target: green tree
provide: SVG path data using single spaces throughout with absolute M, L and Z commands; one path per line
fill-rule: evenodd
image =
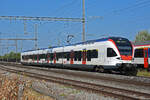
M 148 41 L 150 41 L 150 34 L 147 30 L 143 30 L 143 31 L 138 32 L 137 36 L 136 34 L 135 42 Z
M 7 60 L 14 60 L 15 62 L 15 60 L 19 61 L 20 59 L 20 55 L 22 54 L 18 53 L 11 52 L 2 56 L 0 56 L 0 59 Z

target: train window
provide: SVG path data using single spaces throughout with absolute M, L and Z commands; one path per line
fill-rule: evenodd
M 86 56 L 87 58 L 86 51 L 87 50 L 83 50 L 82 53 L 82 60 L 85 61 L 86 61 Z
M 25 59 L 28 60 L 28 55 L 25 55 Z
M 34 55 L 34 60 L 37 60 L 37 55 Z
M 50 54 L 48 52 L 46 55 L 46 60 L 49 60 Z
M 25 54 L 25 60 L 29 59 L 28 58 L 27 54 L 26 56 Z
M 113 57 L 117 56 L 116 52 L 111 48 L 107 48 L 107 57 Z
M 148 50 L 148 56 L 150 59 L 150 47 Z
M 145 53 L 145 58 L 147 58 L 148 57 L 147 53 L 148 53 L 146 49 L 144 53 Z
M 28 55 L 28 59 L 30 59 L 30 55 Z
M 39 57 L 39 59 L 44 59 L 45 58 L 45 54 L 40 54 Z
M 39 53 L 39 59 L 43 58 L 42 57 L 41 53 L 40 55 Z
M 31 59 L 35 58 L 34 57 L 34 55 L 31 55 Z
M 79 52 L 75 51 L 74 54 L 74 61 L 77 61 L 77 53 Z
M 64 58 L 64 53 L 62 52 L 59 54 L 61 55 L 60 58 Z
M 24 60 L 24 56 L 22 56 L 22 60 Z
M 46 54 L 43 54 L 43 59 L 46 59 L 47 58 Z
M 41 54 L 40 57 L 41 60 L 43 58 L 43 54 Z
M 28 60 L 28 55 L 25 55 L 25 60 Z
M 29 59 L 32 59 L 32 55 L 29 55 Z
M 77 57 L 78 61 L 81 61 L 81 51 L 77 51 Z
M 70 52 L 68 52 L 66 53 L 67 57 L 67 61 L 69 61 L 70 57 Z
M 87 53 L 87 61 L 91 61 L 91 50 L 88 50 Z
M 50 53 L 50 60 L 52 61 L 54 57 L 53 53 Z
M 32 59 L 36 60 L 35 59 L 35 55 L 32 55 Z
M 35 60 L 36 59 L 36 55 L 33 55 L 33 59 Z
M 30 55 L 27 55 L 27 59 L 30 59 Z
M 67 58 L 67 53 L 65 52 L 64 51 L 63 58 Z
M 25 60 L 29 59 L 28 58 L 27 54 L 26 56 L 25 54 Z
M 134 57 L 137 58 L 143 58 L 144 57 L 144 53 L 143 49 L 136 49 L 135 52 Z
M 40 53 L 38 57 L 39 57 L 40 60 Z
M 60 53 L 56 53 L 56 58 L 57 62 L 60 57 Z
M 28 55 L 28 59 L 30 59 L 30 55 Z
M 59 53 L 56 53 L 56 59 L 58 62 L 59 57 Z
M 74 51 L 71 51 L 70 54 L 70 58 L 74 58 Z
M 53 55 L 53 59 L 56 60 L 56 52 L 54 52 Z
M 57 60 L 60 58 L 62 58 L 63 53 L 59 52 L 61 53 L 57 53 L 56 56 Z
M 22 60 L 25 60 L 25 56 L 22 56 Z
M 96 50 L 92 50 L 91 53 L 91 58 L 98 58 L 98 50 L 94 49 Z

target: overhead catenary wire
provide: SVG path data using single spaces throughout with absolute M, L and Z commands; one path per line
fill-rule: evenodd
M 58 8 L 52 12 L 52 14 L 55 13 L 56 14 L 62 11 L 62 9 L 67 8 L 65 7 L 72 6 L 74 4 L 76 4 L 74 3 L 78 0 L 72 0 L 72 1 Z M 64 11 L 63 10 L 63 12 L 64 12 Z
M 79 2 L 74 3 L 71 7 L 70 7 L 66 9 L 57 15 L 64 16 L 69 16 L 69 17 L 73 15 L 78 15 L 79 13 L 80 12 L 81 12 L 80 4 L 81 5 Z M 78 7 L 78 9 L 75 8 Z
M 129 6 L 123 8 L 117 9 L 119 8 L 115 9 L 113 8 L 110 10 L 106 10 L 104 14 L 101 15 L 103 19 L 104 18 L 107 16 L 114 15 L 120 15 L 122 12 L 124 14 L 125 11 L 128 11 L 133 12 L 134 10 L 138 10 L 137 9 L 146 7 L 150 5 L 150 0 L 136 0 L 134 3 L 133 5 L 133 3 L 131 4 L 132 3 L 128 4 Z
M 115 13 L 117 13 L 129 10 L 134 9 L 140 8 L 145 6 L 146 5 L 150 3 L 150 0 L 146 1 L 136 3 L 133 5 L 123 8 L 116 10 L 112 11 Z

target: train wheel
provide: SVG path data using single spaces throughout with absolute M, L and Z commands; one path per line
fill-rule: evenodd
M 124 71 L 119 71 L 121 75 L 125 75 L 127 73 Z
M 104 72 L 104 68 L 101 66 L 97 66 L 96 68 L 95 66 L 95 71 L 98 72 L 104 73 L 102 72 Z
M 94 68 L 95 72 L 99 72 L 99 68 L 97 66 Z
M 137 71 L 136 67 L 129 68 L 125 67 L 127 68 L 124 67 L 124 68 L 120 70 L 120 74 L 123 75 L 132 76 L 136 76 L 137 75 Z
M 103 72 L 102 73 L 105 71 L 103 67 L 101 65 L 99 68 L 99 72 Z
M 136 76 L 138 71 L 137 70 L 136 68 L 133 68 L 129 70 L 126 70 L 125 75 L 130 76 Z

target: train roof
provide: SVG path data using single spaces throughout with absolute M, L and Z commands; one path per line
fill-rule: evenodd
M 134 46 L 143 46 L 150 45 L 150 41 L 146 41 L 142 42 L 132 42 Z
M 119 39 L 121 39 L 128 40 L 128 39 L 120 37 L 106 37 L 108 38 L 104 38 L 92 40 L 88 40 L 84 42 L 81 42 L 73 44 L 65 45 L 66 46 L 73 46 L 77 45 L 88 44 L 98 42 L 108 41 L 110 39 L 114 40 Z M 63 46 L 55 46 L 48 48 L 42 48 L 37 50 L 40 50 L 51 49 L 61 47 L 65 47 Z M 27 51 L 23 51 L 23 52 L 36 51 L 34 50 L 28 50 Z

